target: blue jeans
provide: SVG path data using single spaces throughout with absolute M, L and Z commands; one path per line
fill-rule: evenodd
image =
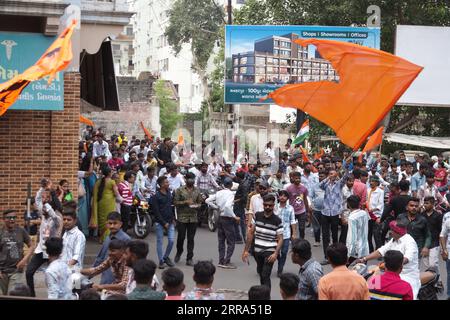
M 449 299 L 450 297 L 450 259 L 447 259 L 446 263 L 447 275 L 447 295 Z
M 238 224 L 235 223 L 234 225 L 236 237 L 236 241 L 240 241 L 242 240 L 245 244 L 246 238 L 246 229 L 247 227 L 245 223 L 245 210 L 236 210 L 235 208 L 234 212 L 236 215 L 236 216 L 240 217 L 240 223 Z
M 290 241 L 290 239 L 284 239 L 283 242 L 280 254 L 278 257 L 278 272 L 282 273 L 287 257 L 289 249 Z
M 168 243 L 164 255 L 163 252 L 163 248 L 164 230 L 164 226 L 158 223 L 155 223 L 156 227 L 157 243 L 157 251 L 159 262 L 164 262 L 165 259 L 168 258 L 172 250 L 174 242 L 175 234 L 175 227 L 173 223 L 169 223 L 168 234 Z

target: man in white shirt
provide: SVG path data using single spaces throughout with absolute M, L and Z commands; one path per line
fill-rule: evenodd
M 250 200 L 250 202 L 247 220 L 249 226 L 254 223 L 255 213 L 260 212 L 264 211 L 263 197 L 268 193 L 269 186 L 267 182 L 263 181 L 260 181 L 256 191 L 259 193 L 257 194 L 252 196 Z
M 392 239 L 387 243 L 374 252 L 359 260 L 364 263 L 370 260 L 376 259 L 384 256 L 387 251 L 392 250 L 400 251 L 404 256 L 404 260 L 402 272 L 400 274 L 401 279 L 409 283 L 413 289 L 414 299 L 416 299 L 421 286 L 420 277 L 419 262 L 418 257 L 419 257 L 417 245 L 415 241 L 407 232 L 407 227 L 395 221 L 391 221 L 389 225 L 391 232 Z
M 176 165 L 172 165 L 174 166 L 170 167 L 170 172 L 167 176 L 169 183 L 169 188 L 171 192 L 173 192 L 182 186 L 185 185 L 185 181 L 183 176 L 178 172 L 178 169 Z
M 103 136 L 102 135 L 98 135 L 97 141 L 93 143 L 93 157 L 96 158 L 104 155 L 105 157 L 106 155 L 108 161 L 109 160 L 112 158 L 112 155 L 109 149 L 109 146 L 107 142 L 103 140 Z
M 384 192 L 379 186 L 379 178 L 375 175 L 370 178 L 370 188 L 367 189 L 367 201 L 366 206 L 368 213 L 370 217 L 369 226 L 368 236 L 369 246 L 370 252 L 380 247 L 384 244 L 381 238 L 381 216 L 383 212 L 384 208 Z M 374 238 L 375 244 L 375 249 L 373 246 L 372 237 Z
M 398 178 L 398 182 L 399 182 L 404 179 L 405 179 L 410 182 L 411 182 L 412 174 L 413 170 L 413 166 L 411 162 L 408 162 L 406 165 L 406 169 L 399 174 Z
M 346 244 L 348 251 L 348 256 L 354 258 L 360 258 L 366 256 L 370 253 L 369 249 L 367 235 L 368 237 L 368 227 L 369 219 L 366 211 L 360 209 L 360 198 L 355 195 L 350 195 L 347 200 L 347 206 L 350 211 L 348 218 L 348 227 L 346 240 Z
M 85 252 L 86 239 L 83 233 L 78 229 L 77 225 L 76 210 L 70 210 L 70 208 L 65 207 L 63 213 L 63 226 L 64 230 L 63 241 L 63 249 L 61 257 L 61 260 L 69 265 L 69 267 L 76 266 L 74 267 L 78 269 L 82 269 Z
M 218 164 L 217 163 L 216 158 L 213 158 L 213 162 L 208 166 L 208 173 L 210 173 L 214 178 L 218 178 L 221 171 L 222 171 L 222 167 Z
M 140 163 L 139 161 L 134 161 L 131 165 L 131 171 L 135 174 L 136 178 L 132 188 L 133 196 L 137 195 L 142 198 L 143 196 L 141 193 L 141 187 L 144 181 L 144 177 L 143 172 L 139 169 L 141 168 Z
M 147 174 L 144 179 L 141 187 L 142 191 L 142 193 L 147 201 L 150 201 L 150 198 L 156 194 L 156 192 L 157 178 L 155 174 L 156 168 L 152 167 L 148 167 L 147 170 Z
M 236 216 L 233 210 L 234 200 L 234 194 L 231 190 L 234 182 L 229 178 L 225 178 L 224 183 L 225 189 L 220 191 L 206 199 L 206 203 L 210 204 L 215 202 L 220 212 L 218 227 L 219 257 L 219 262 L 218 267 L 229 269 L 236 269 L 236 266 L 230 262 L 235 246 L 235 224 L 240 222 L 240 218 Z M 225 249 L 227 244 L 227 250 Z
M 149 150 L 150 149 L 146 147 L 146 142 L 143 140 L 142 140 L 139 145 L 133 147 L 132 150 L 136 152 L 136 154 L 143 153 L 145 158 L 147 157 L 147 154 Z

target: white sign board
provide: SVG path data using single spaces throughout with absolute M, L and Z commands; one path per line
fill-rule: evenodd
M 435 106 L 450 107 L 450 27 L 415 26 L 403 25 L 397 25 L 395 54 L 416 64 L 424 67 L 424 69 L 415 80 L 399 100 L 396 104 L 428 106 Z
M 270 122 L 281 123 L 287 123 L 287 115 L 292 115 L 290 119 L 290 123 L 295 123 L 297 109 L 293 108 L 289 108 L 283 107 L 277 105 L 271 104 L 270 107 Z

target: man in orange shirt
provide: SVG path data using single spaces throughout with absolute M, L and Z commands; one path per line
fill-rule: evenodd
M 366 282 L 364 278 L 355 272 L 349 270 L 346 266 L 348 258 L 348 253 L 346 245 L 341 243 L 335 243 L 327 248 L 327 257 L 334 270 L 321 278 L 318 285 L 318 296 L 319 300 L 369 300 L 369 290 Z

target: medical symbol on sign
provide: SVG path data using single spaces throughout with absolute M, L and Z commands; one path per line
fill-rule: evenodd
M 0 43 L 5 46 L 6 51 L 6 55 L 8 62 L 11 58 L 12 54 L 12 47 L 18 44 L 15 41 L 11 40 L 5 40 Z

